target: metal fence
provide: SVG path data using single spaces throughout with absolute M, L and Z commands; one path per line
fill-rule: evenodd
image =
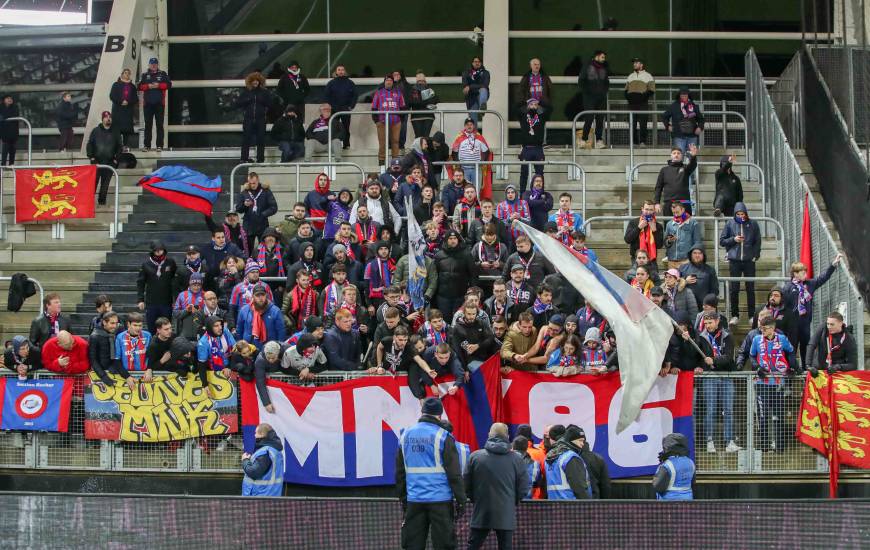
M 15 121 L 20 122 L 25 124 L 27 128 L 27 163 L 28 165 L 32 163 L 33 139 L 33 128 L 31 122 L 27 118 L 21 117 L 12 117 L 6 120 L 8 122 Z
M 803 376 L 786 378 L 782 384 L 760 384 L 752 372 L 742 371 L 724 374 L 696 374 L 694 405 L 696 460 L 700 473 L 804 472 L 824 472 L 827 467 L 824 459 L 796 440 L 794 436 L 803 389 Z M 66 470 L 224 472 L 239 472 L 242 447 L 242 434 L 202 437 L 167 443 L 134 443 L 84 439 L 84 408 L 81 389 L 86 377 L 78 375 L 73 396 L 69 433 L 24 432 L 0 431 L 0 467 Z M 304 382 L 295 377 L 276 375 L 274 379 L 297 385 L 323 386 L 370 375 L 361 372 L 323 372 L 311 382 Z M 33 376 L 37 379 L 57 378 L 61 375 L 39 372 Z M 726 449 L 728 442 L 733 439 L 741 450 Z M 708 449 L 708 440 L 712 440 L 714 449 Z
M 807 47 L 827 84 L 847 126 L 849 132 L 858 144 L 865 148 L 870 140 L 870 78 L 870 51 L 862 47 L 845 45 L 816 45 Z
M 750 131 L 750 146 L 754 153 L 755 161 L 763 170 L 769 183 L 768 198 L 770 205 L 770 215 L 781 222 L 785 233 L 784 257 L 787 263 L 797 261 L 800 250 L 805 199 L 809 205 L 813 251 L 813 263 L 818 270 L 829 266 L 839 250 L 803 177 L 802 172 L 776 113 L 773 102 L 764 84 L 763 75 L 754 52 L 750 50 L 746 55 L 747 95 L 747 115 Z M 857 285 L 844 263 L 840 263 L 831 280 L 817 290 L 814 296 L 814 319 L 821 319 L 826 313 L 836 310 L 842 301 L 848 304 L 847 322 L 853 326 L 858 346 L 858 365 L 864 365 L 864 315 L 865 303 Z

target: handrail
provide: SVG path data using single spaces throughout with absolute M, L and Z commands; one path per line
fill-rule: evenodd
M 779 231 L 777 242 L 780 258 L 780 269 L 784 276 L 787 274 L 787 267 L 785 255 L 785 233 L 783 225 L 776 219 L 762 216 L 751 218 L 756 221 L 760 221 L 773 224 Z M 698 221 L 713 221 L 714 225 L 714 262 L 717 272 L 719 267 L 720 257 L 718 242 L 719 236 L 719 223 L 722 221 L 728 222 L 729 218 L 709 216 L 693 216 L 692 218 Z M 583 229 L 588 235 L 588 229 L 593 221 L 629 221 L 639 218 L 635 215 L 601 215 L 584 219 Z
M 94 166 L 98 169 L 107 169 L 112 171 L 115 182 L 115 191 L 113 221 L 110 225 L 109 230 L 109 238 L 114 239 L 121 230 L 121 225 L 119 217 L 120 197 L 120 180 L 118 172 L 114 167 L 109 165 L 98 164 Z M 71 165 L 33 165 L 29 164 L 27 165 L 4 166 L 0 167 L 0 214 L 3 212 L 4 204 L 2 179 L 3 169 L 10 169 L 13 173 L 13 194 L 15 186 L 17 174 L 15 168 L 30 169 L 60 169 L 67 168 Z M 6 224 L 2 214 L 0 217 L 0 240 L 6 239 Z M 72 165 L 73 166 L 83 166 L 81 165 Z M 62 222 L 55 222 L 59 224 Z
M 263 167 L 295 167 L 296 177 L 296 202 L 300 202 L 300 176 L 302 167 L 317 167 L 321 168 L 334 167 L 350 167 L 355 168 L 360 172 L 361 178 L 361 182 L 365 182 L 366 173 L 358 164 L 350 162 L 303 162 L 291 163 L 269 162 L 258 163 L 242 163 L 235 165 L 231 171 L 229 181 L 230 211 L 235 211 L 235 203 L 234 178 L 236 173 L 240 168 Z
M 32 138 L 33 130 L 32 126 L 30 122 L 27 118 L 21 117 L 12 117 L 10 118 L 4 120 L 6 121 L 14 121 L 23 122 L 27 127 L 28 142 L 27 157 L 27 163 L 28 165 L 32 163 Z
M 569 161 L 562 161 L 545 160 L 541 161 L 463 161 L 463 164 L 470 164 L 475 166 L 475 170 L 479 172 L 480 165 L 504 165 L 508 166 L 539 165 L 564 166 L 571 167 L 578 171 L 581 177 L 581 212 L 584 220 L 586 216 L 586 172 L 584 168 L 575 162 Z M 451 166 L 460 165 L 459 161 L 440 161 L 430 163 L 435 166 Z M 480 184 L 479 178 L 476 178 L 475 186 L 479 194 Z M 569 180 L 577 178 L 571 178 L 571 173 L 569 168 Z
M 735 166 L 745 166 L 751 169 L 755 169 L 760 173 L 761 198 L 764 216 L 769 216 L 769 205 L 767 201 L 766 176 L 762 168 L 754 162 L 742 161 L 731 163 Z M 641 166 L 661 166 L 661 163 L 655 162 L 642 162 L 630 166 L 627 176 L 628 194 L 628 214 L 630 215 L 632 211 L 633 187 L 633 182 L 637 179 L 637 175 Z M 719 163 L 711 161 L 698 161 L 697 166 L 719 166 Z M 696 204 L 700 204 L 700 199 L 697 180 L 696 178 Z
M 28 276 L 28 280 L 36 285 L 39 291 L 40 297 L 40 307 L 41 309 L 44 302 L 45 293 L 44 288 L 40 281 L 34 278 Z M 0 281 L 12 281 L 12 276 L 0 276 Z
M 479 109 L 475 110 L 465 109 L 437 109 L 435 110 L 408 110 L 390 111 L 380 110 L 340 111 L 332 114 L 328 122 L 328 160 L 332 162 L 333 153 L 331 145 L 332 139 L 332 121 L 338 116 L 376 115 L 385 114 L 385 167 L 389 166 L 390 158 L 389 137 L 389 116 L 394 115 L 429 114 L 438 114 L 440 118 L 440 129 L 444 131 L 444 114 L 493 114 L 499 121 L 499 128 L 500 132 L 499 145 L 500 160 L 504 162 L 504 157 L 507 141 L 506 129 L 504 117 L 498 111 Z
M 751 282 L 756 283 L 764 283 L 766 282 L 779 283 L 791 280 L 786 276 L 765 276 L 743 277 L 719 276 L 717 275 L 717 279 L 725 288 L 724 296 L 725 298 L 725 306 L 724 311 L 731 312 L 731 294 L 727 287 L 727 283 L 747 283 Z M 748 314 L 751 318 L 755 312 L 749 310 Z
M 634 165 L 634 151 L 633 128 L 634 116 L 638 114 L 645 115 L 661 115 L 663 111 L 643 110 L 616 110 L 605 109 L 603 110 L 585 110 L 578 113 L 573 117 L 571 126 L 572 132 L 572 158 L 576 163 L 577 151 L 577 122 L 580 117 L 589 114 L 600 114 L 608 116 L 605 124 L 609 124 L 609 115 L 618 114 L 628 114 L 629 118 L 629 158 L 630 165 Z M 745 116 L 739 112 L 726 110 L 722 111 L 704 111 L 703 115 L 721 115 L 725 116 L 732 115 L 739 117 L 743 121 L 744 144 L 743 146 L 745 158 L 749 158 L 748 139 L 748 125 Z M 723 136 L 727 135 L 727 123 L 722 128 Z M 657 122 L 653 120 L 653 131 L 657 130 Z M 723 144 L 727 141 L 723 139 Z

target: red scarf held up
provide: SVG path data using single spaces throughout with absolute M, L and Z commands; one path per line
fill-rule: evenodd
M 639 249 L 645 251 L 650 262 L 655 262 L 657 257 L 657 249 L 655 244 L 654 233 L 651 228 L 656 224 L 656 218 L 654 217 L 648 222 L 647 226 L 640 231 L 639 240 Z

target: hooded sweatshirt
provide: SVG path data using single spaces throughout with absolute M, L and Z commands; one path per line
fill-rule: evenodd
M 333 239 L 338 231 L 342 222 L 350 221 L 350 207 L 353 200 L 350 190 L 346 188 L 342 188 L 333 201 L 329 201 L 326 210 L 326 219 L 323 231 L 323 240 Z M 341 196 L 346 196 L 348 201 L 342 201 Z
M 693 274 L 697 279 L 694 284 L 687 284 L 688 289 L 692 291 L 699 307 L 703 304 L 704 297 L 709 294 L 719 295 L 719 284 L 717 275 L 714 268 L 707 263 L 707 258 L 703 246 L 694 246 L 690 251 L 688 257 L 690 261 L 679 268 L 682 278 L 685 279 Z M 703 255 L 702 261 L 696 264 L 691 261 L 693 250 L 700 250 Z
M 740 203 L 744 201 L 742 185 L 740 178 L 733 172 L 729 156 L 726 155 L 720 158 L 720 168 L 715 174 L 715 179 L 716 183 L 713 207 L 720 210 L 727 216 L 734 216 L 736 203 Z
M 549 465 L 556 461 L 562 454 L 573 450 L 581 459 L 571 459 L 565 466 L 565 477 L 571 489 L 574 493 L 577 499 L 589 499 L 587 489 L 590 485 L 586 467 L 581 463 L 582 459 L 582 450 L 572 443 L 564 440 L 560 439 L 554 445 L 547 453 L 545 462 Z
M 659 456 L 660 461 L 663 462 L 673 456 L 680 456 L 689 457 L 688 441 L 684 435 L 679 433 L 673 433 L 666 436 L 663 441 L 663 450 Z M 668 490 L 668 486 L 670 482 L 670 474 L 668 469 L 660 465 L 657 470 L 653 482 L 653 488 L 656 493 L 663 494 Z
M 321 186 L 319 182 L 320 175 L 326 175 L 322 173 L 315 176 L 314 183 L 314 189 L 306 195 L 304 202 L 309 217 L 326 218 L 330 201 L 334 199 L 334 195 L 330 191 L 330 187 L 331 181 L 328 176 L 325 185 Z M 322 220 L 316 220 L 311 222 L 314 228 L 320 231 L 324 231 L 325 222 Z
M 748 217 L 745 222 L 735 216 L 726 222 L 719 239 L 719 244 L 726 249 L 726 260 L 731 261 L 757 261 L 761 252 L 761 240 L 760 229 L 757 222 Z M 749 213 L 744 203 L 738 202 L 734 207 L 734 213 L 741 212 Z M 742 243 L 735 240 L 737 235 L 741 235 L 745 238 Z

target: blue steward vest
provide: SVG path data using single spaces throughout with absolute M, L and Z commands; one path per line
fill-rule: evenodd
M 245 475 L 243 480 L 242 491 L 242 496 L 281 496 L 283 489 L 284 461 L 282 453 L 272 447 L 266 445 L 255 451 L 251 458 L 252 461 L 268 453 L 272 463 L 269 470 L 261 479 L 255 480 Z
M 570 460 L 577 458 L 583 467 L 587 481 L 587 486 L 586 490 L 588 498 L 592 498 L 591 482 L 586 464 L 582 457 L 574 451 L 568 451 L 561 454 L 554 462 L 546 461 L 547 497 L 550 500 L 576 500 L 576 497 L 568 482 L 565 472 L 565 468 Z
M 458 441 L 455 441 L 456 447 L 459 457 L 460 466 L 461 472 L 464 475 L 467 471 L 470 453 L 470 449 L 469 445 L 462 443 Z
M 441 502 L 449 502 L 454 498 L 443 466 L 442 459 L 448 432 L 439 426 L 428 422 L 420 422 L 402 432 L 400 439 L 406 474 L 407 501 L 418 503 Z
M 529 489 L 526 494 L 523 498 L 527 499 L 531 499 L 532 497 L 533 488 L 535 484 L 541 476 L 540 465 L 533 459 L 525 464 L 529 478 Z
M 670 475 L 670 482 L 665 493 L 656 495 L 658 500 L 693 500 L 692 481 L 695 471 L 695 466 L 693 462 L 690 458 L 683 456 L 672 456 L 663 462 L 660 467 L 667 469 Z

